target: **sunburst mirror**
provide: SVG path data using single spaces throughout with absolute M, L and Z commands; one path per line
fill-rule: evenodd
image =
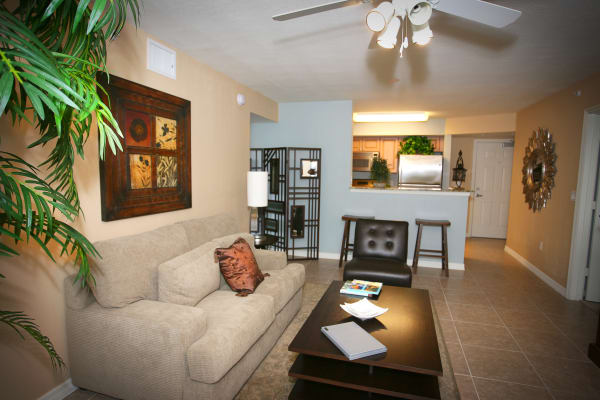
M 552 136 L 547 129 L 539 128 L 530 138 L 526 148 L 523 163 L 522 174 L 523 192 L 525 195 L 525 201 L 534 212 L 539 211 L 546 206 L 548 201 L 551 197 L 551 192 L 554 186 L 554 177 L 556 173 L 555 160 L 556 162 L 555 145 L 552 140 Z

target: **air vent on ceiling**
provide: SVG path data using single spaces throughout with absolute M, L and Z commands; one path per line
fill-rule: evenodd
M 176 80 L 176 52 L 173 50 L 151 39 L 148 39 L 147 52 L 147 67 L 148 69 Z

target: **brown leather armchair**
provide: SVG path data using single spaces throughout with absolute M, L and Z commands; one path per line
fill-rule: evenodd
M 345 265 L 343 276 L 344 280 L 359 279 L 378 282 L 388 285 L 406 287 L 411 287 L 412 279 L 411 269 L 406 264 L 408 240 L 408 223 L 404 221 L 374 220 L 370 219 L 361 219 L 356 222 L 354 244 L 353 259 Z

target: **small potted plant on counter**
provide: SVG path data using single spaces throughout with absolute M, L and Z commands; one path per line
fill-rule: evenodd
M 377 156 L 373 158 L 370 172 L 371 174 L 371 179 L 375 179 L 374 187 L 381 188 L 385 188 L 388 182 L 390 176 L 390 172 L 386 160 Z

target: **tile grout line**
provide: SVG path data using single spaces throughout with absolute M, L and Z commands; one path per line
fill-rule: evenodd
M 547 391 L 547 388 L 542 385 L 542 386 L 533 385 L 510 381 L 494 378 L 485 377 L 477 376 L 473 376 L 473 378 L 492 381 L 496 382 L 500 382 L 509 384 L 522 386 L 541 389 L 546 389 Z
M 586 353 L 581 350 L 577 344 L 556 325 L 552 319 L 547 316 L 545 312 L 540 310 L 541 312 L 547 320 L 549 320 L 552 325 L 557 329 L 559 333 L 563 335 L 580 353 L 584 355 L 584 362 L 592 362 L 588 358 Z
M 550 389 L 533 364 L 527 355 L 523 350 L 521 346 L 516 339 L 510 330 L 508 326 L 507 325 L 507 330 L 509 334 L 517 346 L 520 350 L 522 354 L 529 364 L 534 372 L 541 382 L 551 398 L 551 399 L 556 400 L 553 394 L 550 390 Z M 499 318 L 504 322 L 494 306 L 492 306 L 492 308 Z
M 472 382 L 474 390 L 478 400 L 480 400 L 480 397 L 477 388 L 475 384 L 470 366 L 463 348 L 461 340 L 456 327 L 455 323 L 453 321 L 453 324 L 454 330 L 457 336 L 459 346 L 460 346 L 462 354 L 466 364 L 468 372 Z M 453 319 L 453 315 L 448 304 L 445 292 L 442 289 L 442 293 L 450 314 Z M 448 353 L 449 358 L 451 357 Z M 450 363 L 451 363 L 451 359 L 450 359 Z M 441 285 L 441 280 L 440 283 Z M 458 384 L 457 387 L 458 389 Z M 459 394 L 460 396 L 460 391 Z

